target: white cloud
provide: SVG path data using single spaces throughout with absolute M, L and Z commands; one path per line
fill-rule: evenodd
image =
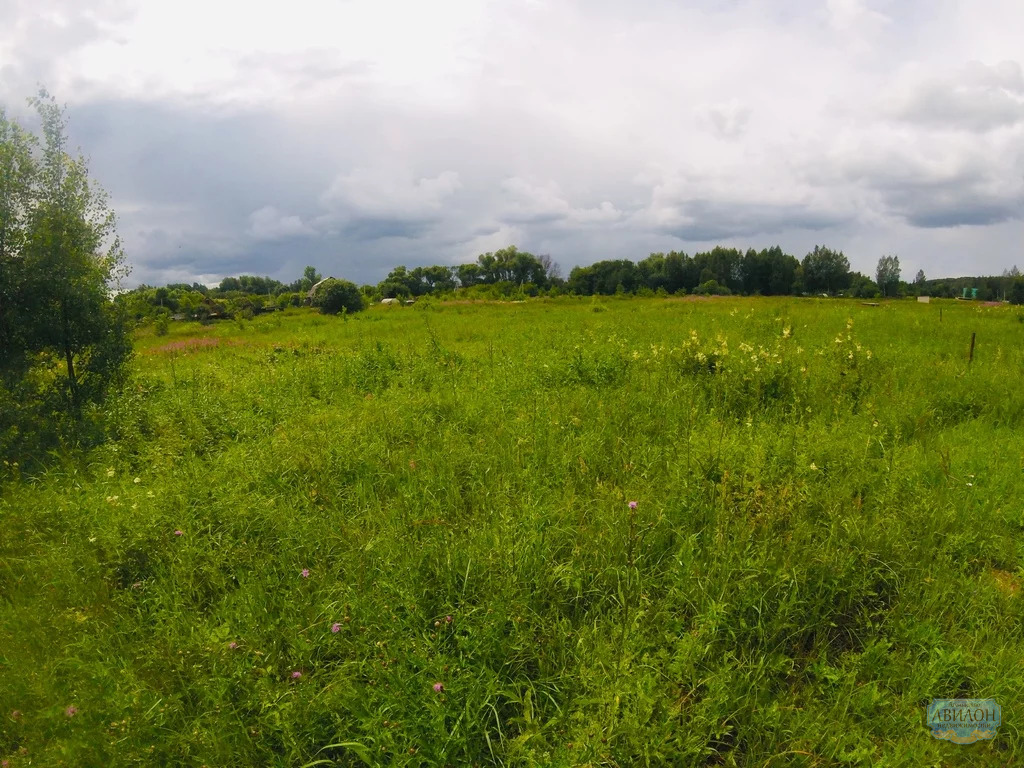
M 838 31 L 846 33 L 869 33 L 874 32 L 890 24 L 891 20 L 887 15 L 872 7 L 864 0 L 826 0 L 826 6 L 830 25 Z
M 552 181 L 542 184 L 536 184 L 520 177 L 516 176 L 504 180 L 500 185 L 505 195 L 505 203 L 499 215 L 503 222 L 523 224 L 537 223 L 542 224 L 592 224 L 612 222 L 620 219 L 622 215 L 610 201 L 603 201 L 596 207 L 589 208 L 572 206 L 564 196 L 558 184 Z
M 716 104 L 704 105 L 698 109 L 698 116 L 702 125 L 707 127 L 720 138 L 727 139 L 733 139 L 738 138 L 746 132 L 752 112 L 751 108 L 741 104 L 736 98 L 726 102 Z
M 293 237 L 308 236 L 314 234 L 314 230 L 302 221 L 301 217 L 282 213 L 272 206 L 266 206 L 253 212 L 249 217 L 249 223 L 248 234 L 258 240 L 276 240 Z
M 445 171 L 436 176 L 416 178 L 406 175 L 400 170 L 383 167 L 359 168 L 337 177 L 319 199 L 323 205 L 343 218 L 355 218 L 417 220 L 435 218 L 447 200 L 461 188 L 459 173 L 452 171 Z

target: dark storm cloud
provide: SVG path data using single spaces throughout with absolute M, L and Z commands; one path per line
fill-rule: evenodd
M 985 226 L 1024 218 L 1024 196 L 1002 197 L 956 189 L 952 190 L 934 190 L 927 194 L 921 194 L 919 190 L 904 191 L 890 194 L 888 201 L 892 208 L 900 213 L 907 222 L 914 226 L 925 228 L 943 228 L 967 226 Z
M 71 114 L 71 135 L 87 150 L 97 175 L 108 189 L 119 198 L 128 201 L 142 200 L 159 204 L 190 204 L 218 219 L 244 216 L 267 203 L 268 192 L 272 192 L 276 204 L 283 207 L 306 200 L 330 180 L 330 173 L 314 161 L 308 146 L 296 142 L 283 116 L 262 110 L 228 111 L 204 108 L 200 105 L 127 101 L 106 101 L 77 106 Z
M 424 236 L 430 230 L 432 222 L 428 221 L 419 221 L 404 219 L 362 218 L 354 220 L 344 226 L 344 235 L 352 240 L 362 243 L 389 238 L 416 239 Z
M 327 137 L 346 131 L 345 119 L 312 131 L 305 127 L 298 130 L 282 115 L 262 110 L 203 109 L 201 105 L 128 101 L 106 101 L 77 106 L 70 115 L 72 140 L 87 148 L 94 176 L 111 194 L 135 269 L 131 281 L 153 282 L 159 276 L 183 271 L 210 276 L 244 271 L 287 279 L 291 268 L 305 258 L 329 258 L 341 268 L 354 268 L 360 279 L 372 279 L 366 264 L 356 265 L 349 253 L 366 253 L 367 241 L 420 238 L 426 235 L 437 218 L 434 201 L 444 197 L 435 178 L 411 188 L 411 209 L 380 213 L 364 197 L 364 186 L 346 186 L 346 196 L 332 195 L 324 206 L 325 193 L 336 183 L 337 170 L 357 161 L 353 152 Z M 395 191 L 375 190 L 386 204 Z M 349 125 L 350 135 L 359 133 L 360 125 Z

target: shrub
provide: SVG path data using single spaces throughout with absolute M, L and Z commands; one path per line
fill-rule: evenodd
M 707 295 L 730 295 L 731 291 L 728 287 L 720 285 L 716 280 L 712 279 L 702 283 L 694 289 L 694 294 Z
M 154 320 L 154 331 L 157 336 L 164 336 L 168 334 L 171 317 L 170 312 L 164 308 L 159 308 L 159 310 L 156 314 Z
M 354 283 L 345 280 L 329 279 L 319 287 L 314 298 L 314 304 L 319 307 L 321 314 L 351 313 L 363 310 L 365 306 L 363 296 L 359 289 Z

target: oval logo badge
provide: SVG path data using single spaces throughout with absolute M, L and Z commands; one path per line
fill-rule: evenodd
M 959 744 L 970 744 L 982 740 L 993 739 L 1001 722 L 1001 706 L 993 699 L 933 699 L 928 708 L 927 721 L 933 737 Z

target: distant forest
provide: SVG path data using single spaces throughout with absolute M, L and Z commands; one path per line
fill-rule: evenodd
M 411 300 L 427 296 L 443 298 L 498 298 L 567 295 L 781 295 L 850 297 L 867 299 L 923 295 L 1024 304 L 1024 280 L 1016 266 L 999 276 L 928 279 L 920 270 L 911 282 L 903 281 L 897 256 L 881 256 L 874 277 L 852 270 L 844 252 L 818 245 L 800 261 L 777 246 L 760 250 L 717 247 L 691 256 L 682 252 L 654 253 L 636 263 L 627 259 L 600 261 L 590 265 L 574 267 L 565 278 L 550 256 L 530 254 L 513 246 L 480 255 L 474 263 L 394 268 L 380 283 L 359 288 L 367 303 L 389 298 Z M 283 283 L 272 278 L 246 275 L 224 278 L 217 287 L 181 283 L 158 287 L 143 285 L 117 297 L 135 319 L 203 319 L 253 314 L 306 304 L 311 290 L 324 277 L 312 265 L 293 283 Z

